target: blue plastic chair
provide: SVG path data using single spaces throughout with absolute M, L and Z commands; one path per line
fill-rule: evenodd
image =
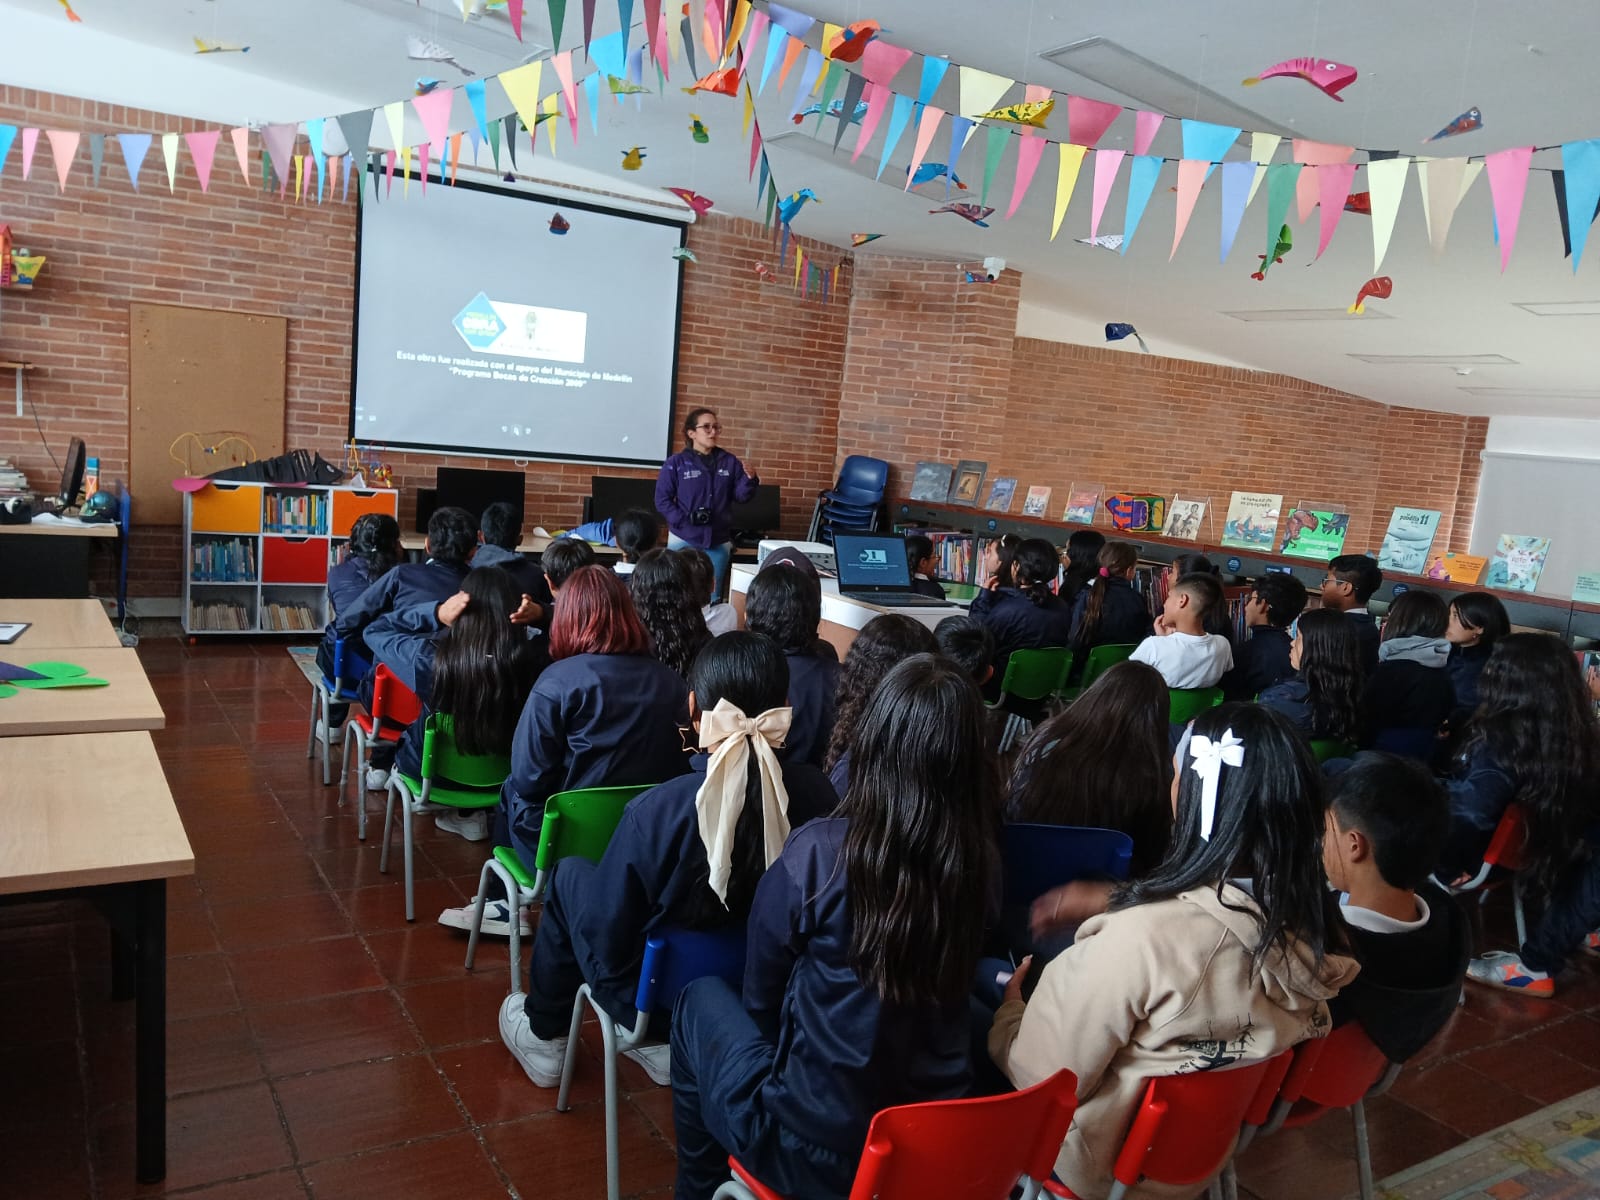
M 602 1056 L 605 1080 L 607 1200 L 620 1200 L 617 1061 L 619 1053 L 636 1048 L 645 1042 L 652 1013 L 669 1014 L 681 990 L 698 978 L 716 976 L 737 987 L 743 977 L 746 953 L 746 935 L 743 923 L 714 930 L 665 929 L 647 939 L 635 998 L 636 1020 L 631 1030 L 619 1027 L 594 999 L 587 983 L 580 986 L 574 1005 L 556 1107 L 562 1113 L 569 1110 L 569 1093 L 580 1042 L 580 1030 L 586 1005 L 595 1011 L 603 1040 Z
M 372 665 L 342 638 L 335 638 L 333 645 L 333 678 L 325 674 L 313 684 L 307 759 L 313 758 L 317 742 L 316 731 L 319 715 L 330 738 L 332 734 L 329 717 L 331 706 L 336 703 L 360 703 L 359 692 L 345 685 L 345 679 L 363 677 L 373 671 Z M 331 786 L 331 771 L 328 741 L 324 739 L 322 747 L 322 781 L 324 786 Z
M 1071 881 L 1090 878 L 1125 880 L 1128 874 L 1133 847 L 1132 839 L 1123 832 L 1099 828 L 1017 823 L 1005 825 L 1002 836 L 1002 854 L 1004 885 L 1004 903 L 1007 907 L 1028 905 L 1048 891 Z
M 883 460 L 866 456 L 850 455 L 844 460 L 835 487 L 824 493 L 824 498 L 832 503 L 855 507 L 869 507 L 881 502 L 887 486 L 890 465 Z

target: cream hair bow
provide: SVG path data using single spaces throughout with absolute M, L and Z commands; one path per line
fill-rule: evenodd
M 792 708 L 773 708 L 751 718 L 725 698 L 700 716 L 699 748 L 712 751 L 704 782 L 696 796 L 699 835 L 708 856 L 710 886 L 725 906 L 736 828 L 745 803 L 748 756 L 754 752 L 760 777 L 765 865 L 770 866 L 782 851 L 790 828 L 787 816 L 788 799 L 775 749 L 784 745 L 792 720 Z

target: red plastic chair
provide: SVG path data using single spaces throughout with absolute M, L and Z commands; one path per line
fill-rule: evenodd
M 1521 873 L 1527 865 L 1526 845 L 1527 835 L 1526 819 L 1519 805 L 1512 804 L 1507 808 L 1493 834 L 1479 870 L 1473 878 L 1462 884 L 1448 887 L 1451 893 L 1478 892 L 1480 907 L 1494 888 L 1505 882 L 1505 872 L 1509 872 L 1513 892 L 1514 912 L 1519 948 L 1528 939 L 1524 904 L 1524 884 Z M 1494 873 L 1497 868 L 1503 873 L 1498 875 Z
M 397 744 L 403 736 L 405 728 L 421 717 L 422 705 L 418 697 L 381 662 L 375 669 L 371 712 L 354 714 L 348 723 L 342 756 L 340 782 L 340 804 L 344 803 L 352 749 L 356 759 L 356 805 L 358 817 L 358 839 L 366 840 L 365 772 L 370 763 L 371 746 L 377 742 Z
M 872 1120 L 849 1200 L 920 1200 L 931 1195 L 957 1200 L 1006 1200 L 1021 1182 L 1023 1200 L 1040 1196 L 1040 1181 L 1049 1177 L 1076 1109 L 1076 1077 L 1065 1069 L 1029 1089 L 999 1096 L 904 1105 L 880 1111 Z M 734 1178 L 719 1188 L 713 1200 L 784 1200 L 730 1157 Z

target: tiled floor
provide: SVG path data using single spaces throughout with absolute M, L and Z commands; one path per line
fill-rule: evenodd
M 215 1200 L 519 1197 L 546 1200 L 603 1196 L 603 1116 L 594 1043 L 587 1044 L 571 1113 L 554 1113 L 554 1092 L 533 1088 L 497 1042 L 496 1011 L 507 984 L 504 943 L 489 943 L 474 974 L 462 970 L 463 938 L 432 923 L 438 908 L 471 896 L 484 851 L 419 823 L 416 925 L 406 925 L 399 876 L 377 873 L 379 821 L 366 845 L 304 757 L 307 689 L 280 643 L 187 645 L 170 638 L 146 640 L 139 651 L 169 718 L 156 740 L 198 858 L 198 875 L 169 888 L 169 1176 L 162 1188 L 137 1188 L 132 1179 L 132 1006 L 110 1002 L 105 929 L 91 909 L 68 903 L 0 908 L 0 1196 L 30 1199 L 178 1195 Z M 1549 1005 L 1474 991 L 1446 1034 L 1368 1112 L 1380 1176 L 1600 1082 L 1600 971 L 1585 963 Z M 1241 1161 L 1240 1180 L 1254 1198 L 1311 1200 L 1354 1194 L 1351 1123 L 1338 1114 L 1306 1129 L 1262 1140 Z M 670 1095 L 625 1061 L 621 1152 L 624 1195 L 668 1196 L 673 1176 Z

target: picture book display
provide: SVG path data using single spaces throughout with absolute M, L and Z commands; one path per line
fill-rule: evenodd
M 937 503 L 944 503 L 948 497 L 954 469 L 946 464 L 935 462 L 917 462 L 910 496 L 910 500 Z
M 963 460 L 957 464 L 947 498 L 947 503 L 976 507 L 987 470 L 987 463 L 983 461 Z
M 1482 577 L 1484 569 L 1489 560 L 1484 557 L 1452 552 L 1432 554 L 1425 574 L 1427 578 L 1476 585 Z
M 1436 510 L 1395 507 L 1377 559 L 1382 571 L 1419 575 L 1424 571 L 1433 539 L 1437 531 L 1441 514 Z
M 1282 495 L 1242 492 L 1233 492 L 1223 526 L 1222 546 L 1261 550 L 1268 550 L 1272 548 L 1281 508 Z
M 1027 492 L 1022 510 L 1022 516 L 1041 517 L 1046 515 L 1048 506 L 1052 491 L 1051 487 L 1034 485 L 1030 487 Z
M 1498 539 L 1490 565 L 1487 586 L 1532 593 L 1535 590 L 1549 551 L 1550 539 L 1526 535 L 1501 534 Z
M 1105 499 L 1104 503 L 1114 528 L 1129 532 L 1160 532 L 1166 523 L 1167 499 L 1163 496 L 1116 493 Z
M 1576 602 L 1595 604 L 1600 604 L 1600 572 L 1581 572 L 1575 577 L 1572 600 Z
M 1348 513 L 1338 509 L 1305 506 L 1292 509 L 1285 520 L 1279 552 L 1285 555 L 1305 558 L 1325 563 L 1342 553 L 1349 520 Z
M 1018 480 L 1014 478 L 1002 477 L 993 481 L 985 509 L 989 511 L 1008 512 L 1013 501 Z
M 1068 523 L 1092 524 L 1098 507 L 1101 490 L 1100 485 L 1074 483 L 1069 490 L 1067 504 L 1064 510 L 1062 520 Z
M 1167 537 L 1177 539 L 1194 541 L 1198 539 L 1202 522 L 1207 505 L 1206 501 L 1184 500 L 1174 497 L 1167 507 L 1166 520 L 1161 532 Z

